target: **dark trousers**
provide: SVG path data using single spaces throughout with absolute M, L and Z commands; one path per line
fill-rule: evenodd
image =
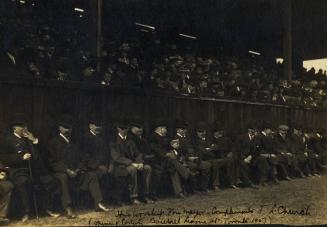
M 11 198 L 11 196 L 14 185 L 10 182 L 6 180 L 1 180 L 0 183 L 0 218 L 6 218 L 8 214 L 8 210 Z
M 32 181 L 30 178 L 27 174 L 18 174 L 20 175 L 15 175 L 11 177 L 14 187 L 15 191 L 20 198 L 21 200 L 22 210 L 24 214 L 28 214 L 30 209 L 30 198 L 32 187 Z
M 210 180 L 212 188 L 213 187 L 218 186 L 221 184 L 220 179 L 220 172 L 222 168 L 225 168 L 227 171 L 227 176 L 231 182 L 231 178 L 233 174 L 231 171 L 232 171 L 232 166 L 231 168 L 232 162 L 232 160 L 227 158 L 218 158 L 220 159 L 215 159 L 207 160 L 211 165 L 211 176 Z
M 208 188 L 208 186 L 210 178 L 211 165 L 209 161 L 202 161 L 202 160 L 198 162 L 193 162 L 191 161 L 187 162 L 188 165 L 191 171 L 196 172 L 198 171 L 199 172 L 198 179 L 198 184 L 196 185 L 200 190 L 204 190 Z
M 64 209 L 65 209 L 70 206 L 71 206 L 72 202 L 70 193 L 71 189 L 87 191 L 89 191 L 93 199 L 95 205 L 96 204 L 97 204 L 103 200 L 98 179 L 98 178 L 95 172 L 86 172 L 82 174 L 81 175 L 74 178 L 70 178 L 66 173 L 55 173 L 54 176 L 59 182 L 60 191 L 61 195 L 61 202 Z
M 53 176 L 49 175 L 39 176 L 39 181 L 40 185 L 44 191 L 45 192 L 44 201 L 45 208 L 48 210 L 51 210 L 54 200 L 54 196 L 59 193 L 59 182 Z
M 176 195 L 184 191 L 183 182 L 185 182 L 189 180 L 191 171 L 190 170 L 188 166 L 180 162 L 176 159 L 168 159 L 166 163 L 167 165 L 166 167 L 168 170 L 172 185 L 175 195 Z
M 152 169 L 150 165 L 145 164 L 142 170 L 137 170 L 135 167 L 130 165 L 131 166 L 126 167 L 128 174 L 129 182 L 129 186 L 128 184 L 129 190 L 130 198 L 135 198 L 139 196 L 138 187 L 138 174 L 140 173 L 141 178 L 142 176 L 142 181 L 144 188 L 144 193 L 145 195 L 149 195 L 150 191 L 150 186 L 152 171 Z

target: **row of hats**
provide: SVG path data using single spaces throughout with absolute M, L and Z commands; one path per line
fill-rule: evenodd
M 114 124 L 118 127 L 125 128 L 132 126 L 143 127 L 144 121 L 138 118 L 135 118 L 130 121 L 126 119 L 117 119 Z M 74 121 L 72 115 L 64 114 L 58 119 L 57 124 L 69 128 L 73 127 Z M 15 113 L 11 121 L 11 125 L 26 125 L 28 121 L 25 115 L 21 113 Z M 256 123 L 252 121 L 247 125 L 247 128 L 252 129 L 260 128 L 263 129 L 267 129 L 267 128 L 271 129 L 273 128 L 271 123 L 267 121 L 263 122 L 259 128 Z M 101 117 L 94 115 L 89 118 L 88 122 L 97 125 L 104 125 Z M 156 119 L 152 124 L 153 127 L 164 126 L 168 126 L 169 122 L 164 119 Z M 195 128 L 199 131 L 204 131 L 208 129 L 208 124 L 202 121 L 196 122 Z M 188 123 L 184 120 L 177 119 L 175 122 L 175 128 L 188 128 Z M 212 125 L 212 129 L 217 131 L 224 129 L 223 125 L 218 121 Z M 288 126 L 284 124 L 278 126 L 278 130 L 289 130 Z M 303 125 L 299 124 L 294 124 L 291 128 L 300 129 L 304 129 Z M 327 131 L 326 127 L 321 126 L 316 130 L 322 132 Z

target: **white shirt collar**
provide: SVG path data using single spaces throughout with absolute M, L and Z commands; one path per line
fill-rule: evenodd
M 177 133 L 177 137 L 178 136 L 182 138 L 185 138 L 185 136 L 180 134 L 181 133 Z
M 16 133 L 14 131 L 14 135 L 19 138 L 21 139 L 22 137 Z
M 90 130 L 90 133 L 95 136 L 97 135 L 94 133 L 94 132 Z
M 126 140 L 127 136 L 124 136 L 119 133 L 118 134 L 118 135 L 121 139 Z
M 70 142 L 68 138 L 61 133 L 60 132 L 60 136 L 68 143 Z
M 267 136 L 266 132 L 262 131 L 262 134 L 265 136 Z

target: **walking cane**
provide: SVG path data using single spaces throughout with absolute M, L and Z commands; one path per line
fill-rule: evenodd
M 38 210 L 38 208 L 35 194 L 34 189 L 33 187 L 32 194 L 33 198 L 33 202 L 35 211 L 36 218 L 39 219 Z M 29 171 L 30 177 L 32 180 L 32 185 L 34 186 L 34 182 L 33 175 L 32 171 L 31 160 L 28 160 L 29 167 Z

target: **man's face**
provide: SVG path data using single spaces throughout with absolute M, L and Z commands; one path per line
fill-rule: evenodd
M 294 127 L 293 132 L 294 134 L 300 136 L 304 135 L 303 134 L 302 130 L 300 129 L 295 129 Z
M 127 136 L 129 129 L 128 127 L 124 128 L 126 127 L 118 127 L 117 129 L 119 134 L 123 136 Z
M 248 134 L 252 136 L 256 135 L 255 134 L 255 129 L 248 129 Z
M 92 132 L 96 134 L 96 135 L 101 134 L 102 130 L 102 127 L 98 125 L 92 123 L 88 125 L 90 126 L 89 127 Z
M 187 130 L 183 128 L 177 128 L 176 131 L 177 133 L 183 136 L 187 136 L 186 135 Z
M 268 136 L 272 134 L 272 130 L 270 128 L 266 128 L 265 130 L 264 128 L 264 131 Z
M 14 133 L 19 134 L 17 135 L 23 136 L 24 128 L 23 126 L 14 126 L 13 129 Z
M 171 142 L 171 144 L 172 148 L 177 149 L 179 149 L 180 145 L 180 144 L 179 140 L 175 140 Z
M 64 135 L 65 137 L 70 138 L 72 130 L 72 129 L 67 127 L 61 126 L 59 126 L 59 129 L 60 133 Z
M 167 134 L 167 127 L 165 126 L 161 126 L 157 128 L 162 136 L 166 136 Z
M 197 134 L 199 138 L 205 138 L 206 136 L 206 131 L 204 130 L 202 131 L 197 131 Z
M 280 128 L 279 132 L 281 136 L 286 137 L 287 133 L 287 130 L 281 129 Z
M 218 139 L 219 138 L 223 137 L 224 132 L 222 131 L 224 130 L 217 130 L 219 131 L 215 131 L 214 134 L 214 138 Z
M 134 135 L 139 136 L 141 136 L 143 133 L 143 128 L 141 127 L 133 126 L 132 128 L 131 126 L 131 131 Z

